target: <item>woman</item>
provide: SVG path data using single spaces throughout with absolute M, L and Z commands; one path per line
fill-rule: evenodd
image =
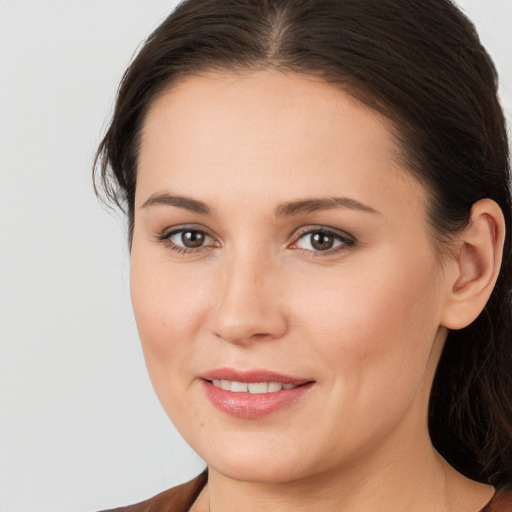
M 123 77 L 112 122 L 98 152 L 102 184 L 110 198 L 126 209 L 129 221 L 132 301 L 149 373 L 161 403 L 186 440 L 209 465 L 198 479 L 125 510 L 219 511 L 448 511 L 467 512 L 512 510 L 512 483 L 511 212 L 507 135 L 497 95 L 495 69 L 469 21 L 448 0 L 190 0 L 181 4 L 147 41 Z

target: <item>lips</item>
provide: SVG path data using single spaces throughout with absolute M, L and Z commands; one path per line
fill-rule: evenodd
M 232 416 L 248 419 L 255 419 L 262 418 L 289 406 L 296 402 L 306 394 L 314 386 L 314 381 L 261 370 L 242 372 L 230 369 L 218 369 L 206 373 L 199 376 L 207 397 L 216 408 Z

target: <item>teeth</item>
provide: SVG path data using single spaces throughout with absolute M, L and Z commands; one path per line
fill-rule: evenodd
M 276 382 L 245 383 L 234 381 L 213 379 L 212 384 L 216 387 L 228 391 L 241 393 L 260 394 L 278 392 L 282 390 L 289 390 L 297 387 L 297 385 L 289 383 L 284 384 Z
M 221 379 L 219 388 L 220 387 L 225 390 L 230 391 L 231 391 L 231 382 L 226 380 L 222 380 Z
M 248 385 L 248 389 L 249 393 L 253 394 L 266 393 L 268 392 L 268 383 L 263 382 L 261 383 L 249 383 Z
M 247 383 L 243 383 L 234 381 L 232 382 L 231 383 L 231 392 L 247 392 L 248 390 L 248 385 Z

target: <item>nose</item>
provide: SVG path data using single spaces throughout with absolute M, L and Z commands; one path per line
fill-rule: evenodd
M 236 344 L 248 344 L 263 340 L 274 340 L 283 336 L 287 329 L 288 321 L 282 306 L 282 298 L 279 293 L 280 286 L 279 279 L 279 269 L 273 268 L 271 264 L 253 255 L 249 258 L 241 256 L 226 263 L 224 271 L 220 277 L 221 284 L 217 303 L 213 309 L 211 320 L 211 329 L 214 335 L 228 342 Z

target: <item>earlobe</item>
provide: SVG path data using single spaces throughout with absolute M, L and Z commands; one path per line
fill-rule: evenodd
M 451 257 L 453 272 L 448 276 L 447 289 L 448 296 L 443 313 L 442 325 L 450 329 L 460 329 L 466 327 L 476 319 L 485 306 L 492 292 L 500 271 L 505 233 L 505 223 L 503 214 L 499 206 L 493 201 L 489 199 L 483 199 L 474 204 L 472 208 L 470 221 L 467 227 L 459 234 L 457 248 Z

